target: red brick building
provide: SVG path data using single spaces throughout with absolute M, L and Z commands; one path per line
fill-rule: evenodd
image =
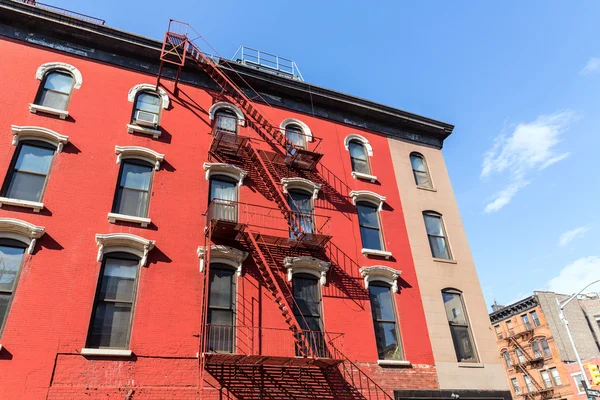
M 322 399 L 388 398 L 453 397 L 470 390 L 440 387 L 439 380 L 396 177 L 397 166 L 390 152 L 390 140 L 401 140 L 439 150 L 453 126 L 301 82 L 292 74 L 206 57 L 173 24 L 163 43 L 113 29 L 93 19 L 65 14 L 21 2 L 2 0 L 0 4 L 0 63 L 2 67 L 0 172 L 4 178 L 0 201 L 0 399 L 157 398 Z M 474 348 L 487 346 L 487 339 L 474 337 L 466 321 L 465 333 L 453 341 L 457 353 L 469 355 L 461 361 L 483 368 Z M 424 162 L 413 161 L 415 180 L 428 173 Z M 506 397 L 505 390 L 479 391 L 477 397 Z M 461 303 L 460 291 L 444 294 Z M 435 246 L 438 251 L 446 245 L 442 234 Z

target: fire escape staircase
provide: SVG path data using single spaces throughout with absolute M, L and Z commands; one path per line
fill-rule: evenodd
M 529 378 L 534 387 L 534 391 L 529 391 L 523 394 L 526 398 L 531 399 L 538 395 L 543 399 L 550 397 L 553 393 L 553 387 L 547 388 L 543 386 L 537 380 L 530 372 L 530 371 L 526 366 L 535 364 L 541 361 L 543 362 L 543 358 L 533 356 L 520 344 L 517 338 L 523 336 L 523 332 L 520 334 L 512 335 L 507 337 L 508 342 L 513 344 L 518 349 L 525 359 L 522 363 L 517 356 L 517 362 L 514 366 Z M 525 334 L 529 333 L 530 330 L 526 330 Z
M 164 63 L 170 63 L 178 66 L 175 82 L 175 94 L 180 72 L 186 61 L 191 61 L 198 66 L 222 88 L 221 95 L 227 94 L 227 98 L 244 111 L 249 126 L 266 142 L 280 146 L 279 151 L 285 153 L 285 164 L 293 168 L 314 170 L 323 155 L 295 146 L 283 133 L 263 116 L 244 92 L 225 74 L 217 63 L 200 50 L 188 36 L 191 27 L 187 24 L 172 20 L 164 40 L 160 58 L 161 62 L 157 82 L 159 87 Z M 275 273 L 276 264 L 273 258 L 261 243 L 261 235 L 257 232 L 247 230 L 242 232 L 241 240 L 245 243 L 258 267 L 266 286 L 271 293 L 294 339 L 294 343 L 299 356 L 318 358 L 292 311 L 296 305 L 290 288 L 285 282 L 280 283 Z M 330 342 L 327 342 L 328 352 L 334 353 L 341 362 L 322 365 L 325 375 L 342 377 L 354 395 L 347 398 L 393 400 L 389 394 Z M 263 182 L 289 224 L 290 232 L 300 243 L 306 234 L 284 195 L 274 168 L 267 157 L 263 157 L 252 141 L 244 141 L 243 150 L 251 161 L 252 166 Z M 210 256 L 210 249 L 204 259 L 205 267 L 203 291 L 203 322 L 201 331 L 200 366 L 202 375 L 207 367 L 205 354 L 207 334 L 208 295 Z M 205 239 L 209 250 L 210 244 L 210 226 Z M 200 379 L 204 381 L 203 374 Z

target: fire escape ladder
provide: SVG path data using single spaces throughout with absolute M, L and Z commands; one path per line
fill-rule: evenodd
M 534 377 L 529 371 L 526 366 L 527 364 L 532 362 L 534 360 L 531 356 L 518 341 L 515 337 L 511 337 L 510 340 L 520 351 L 526 359 L 526 362 L 517 362 L 517 366 L 524 374 L 528 376 L 536 390 L 534 392 L 542 392 L 546 390 Z M 517 361 L 519 361 L 518 358 L 517 356 Z
M 297 350 L 304 357 L 310 357 L 312 352 L 311 347 L 293 312 L 296 305 L 292 292 L 289 287 L 285 284 L 280 285 L 273 269 L 276 265 L 276 261 L 265 246 L 266 251 L 263 251 L 259 245 L 260 234 L 253 232 L 246 232 L 244 236 L 249 245 L 248 248 L 264 280 L 289 328 L 292 331 Z M 304 325 L 309 327 L 305 320 Z

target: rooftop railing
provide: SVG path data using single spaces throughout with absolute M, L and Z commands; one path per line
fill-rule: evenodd
M 76 12 L 59 7 L 43 3 L 38 2 L 34 0 L 22 0 L 23 3 L 28 4 L 37 8 L 48 10 L 59 14 L 78 19 L 88 22 L 100 25 L 105 25 L 105 20 L 84 14 Z

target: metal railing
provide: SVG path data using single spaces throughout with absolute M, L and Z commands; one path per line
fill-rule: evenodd
M 289 221 L 293 220 L 289 214 L 286 218 L 286 212 L 276 208 L 222 199 L 213 199 L 210 203 L 206 213 L 207 219 L 207 224 L 212 221 L 219 221 L 232 223 L 249 226 L 254 230 L 264 235 L 268 235 L 291 238 Z M 330 217 L 316 214 L 294 211 L 295 220 L 299 223 L 303 234 L 329 235 L 330 231 Z
M 506 324 L 501 324 L 502 328 L 499 330 L 495 330 L 496 335 L 499 340 L 505 339 L 509 339 L 520 335 L 532 332 L 533 330 L 537 328 L 541 325 L 538 320 L 537 324 L 532 322 L 524 324 L 511 324 L 510 328 L 506 328 Z
M 240 46 L 232 58 L 233 60 L 242 64 L 251 66 L 258 69 L 262 69 L 275 74 L 302 81 L 305 81 L 297 65 L 293 60 L 255 49 L 243 46 Z
M 231 354 L 237 355 L 281 357 L 297 358 L 301 353 L 292 333 L 289 328 L 271 328 L 237 325 L 207 324 L 206 334 L 207 336 L 205 353 Z M 311 355 L 307 358 L 324 358 L 338 360 L 342 357 L 339 349 L 343 348 L 344 335 L 339 333 L 303 330 L 302 334 L 311 350 L 304 353 Z
M 100 25 L 105 25 L 105 20 L 84 14 L 76 12 L 59 7 L 43 3 L 38 2 L 34 0 L 21 0 L 23 3 L 39 8 L 47 10 L 61 14 L 70 17 L 82 20 L 88 22 Z

